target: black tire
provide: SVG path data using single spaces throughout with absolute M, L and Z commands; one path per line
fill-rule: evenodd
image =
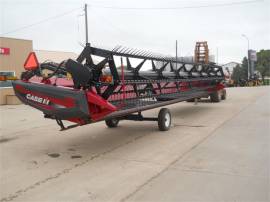
M 109 120 L 105 120 L 105 122 L 109 129 L 110 128 L 114 128 L 118 126 L 119 120 L 117 119 L 107 119 Z
M 187 100 L 187 102 L 195 102 L 195 98 Z
M 220 93 L 217 91 L 214 92 L 210 94 L 210 98 L 211 102 L 220 102 L 221 98 Z
M 160 131 L 168 131 L 170 129 L 171 123 L 171 114 L 169 110 L 170 109 L 164 108 L 163 108 L 159 111 L 158 118 L 158 126 Z
M 226 90 L 224 90 L 226 89 L 222 90 L 221 100 L 226 100 L 227 94 L 226 95 Z

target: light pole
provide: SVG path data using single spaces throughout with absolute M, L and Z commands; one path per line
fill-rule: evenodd
M 176 46 L 175 44 L 176 52 L 176 63 L 178 59 L 178 41 L 176 39 Z M 176 65 L 177 67 L 177 62 Z
M 85 21 L 85 32 L 86 42 L 85 40 L 87 46 L 89 44 L 88 37 L 88 24 L 87 9 L 87 5 L 86 3 L 84 7 Z
M 216 47 L 216 64 L 218 64 L 218 47 Z
M 249 62 L 250 64 L 249 59 L 249 38 L 244 34 L 242 34 L 242 38 L 243 37 L 247 40 L 248 46 L 248 57 L 247 55 L 248 59 L 248 79 L 249 81 L 250 74 L 249 70 L 250 72 L 250 66 Z

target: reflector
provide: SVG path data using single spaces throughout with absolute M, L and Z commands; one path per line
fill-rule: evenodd
M 0 81 L 6 81 L 7 79 L 8 78 L 4 75 L 0 75 Z
M 113 79 L 112 80 L 112 76 L 108 75 L 104 75 L 102 76 L 101 76 L 100 80 L 103 82 L 111 83 Z
M 30 53 L 27 58 L 24 64 L 24 68 L 27 70 L 31 70 L 29 71 L 37 69 L 39 65 L 36 55 L 34 52 L 30 52 Z

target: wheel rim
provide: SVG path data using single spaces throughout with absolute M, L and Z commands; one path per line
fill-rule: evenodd
M 171 118 L 169 113 L 166 113 L 165 118 L 165 126 L 168 127 L 170 126 Z

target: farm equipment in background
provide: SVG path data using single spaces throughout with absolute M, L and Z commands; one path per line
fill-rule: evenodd
M 222 83 L 224 78 L 223 68 L 214 64 L 196 63 L 187 63 L 178 61 L 175 57 L 164 56 L 145 51 L 118 46 L 112 50 L 108 50 L 92 47 L 87 43 L 84 49 L 76 60 L 69 59 L 58 64 L 51 62 L 47 62 L 39 64 L 34 53 L 30 54 L 26 61 L 25 66 L 26 71 L 22 73 L 21 80 L 13 81 L 13 87 L 17 97 L 24 103 L 33 107 L 43 112 L 45 118 L 55 119 L 61 130 L 67 129 L 104 120 L 108 127 L 116 127 L 120 120 L 149 121 L 157 121 L 160 130 L 164 131 L 169 129 L 171 124 L 171 115 L 168 109 L 162 108 L 159 113 L 158 117 L 144 117 L 141 112 L 147 110 L 164 106 L 184 101 L 210 96 L 212 102 L 218 102 L 226 97 L 226 92 Z M 76 124 L 65 127 L 63 123 L 63 119 Z M 50 71 L 51 73 L 45 76 L 42 71 Z M 101 60 L 98 62 L 94 62 L 97 58 Z M 145 70 L 146 67 L 151 69 Z
M 201 63 L 208 64 L 209 62 L 209 51 L 207 41 L 202 41 L 204 42 L 196 42 L 195 51 L 194 53 L 195 63 Z

